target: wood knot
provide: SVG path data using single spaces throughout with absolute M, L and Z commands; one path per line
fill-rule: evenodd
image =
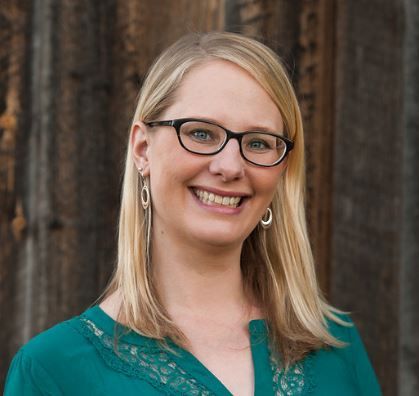
M 12 232 L 14 237 L 16 241 L 18 241 L 22 240 L 23 236 L 23 234 L 27 226 L 27 222 L 23 212 L 23 207 L 21 201 L 22 200 L 18 200 L 16 204 L 15 211 L 15 216 L 12 221 L 11 224 Z

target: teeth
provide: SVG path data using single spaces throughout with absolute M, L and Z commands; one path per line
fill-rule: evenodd
M 215 204 L 232 207 L 234 208 L 237 207 L 241 199 L 241 197 L 232 197 L 216 195 L 216 194 L 207 191 L 201 190 L 194 190 L 195 195 L 203 202 L 207 204 Z

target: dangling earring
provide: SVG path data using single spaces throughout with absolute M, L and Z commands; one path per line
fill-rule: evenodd
M 142 183 L 143 181 L 143 186 L 141 189 L 141 203 L 143 206 L 144 210 L 147 210 L 150 205 L 150 191 L 148 188 L 147 182 L 146 181 L 143 175 L 143 168 L 138 168 L 138 172 L 140 172 Z
M 145 210 L 147 210 L 149 206 L 150 202 L 150 195 L 148 187 L 144 179 L 144 184 L 141 190 L 141 202 L 144 209 Z
M 142 180 L 143 186 L 141 190 L 141 195 L 140 193 L 141 198 L 141 202 L 144 209 L 145 210 L 147 210 L 149 206 L 150 202 L 150 194 L 148 186 L 146 181 L 142 174 L 143 168 L 139 168 L 138 170 L 139 170 Z
M 273 219 L 272 210 L 268 207 L 264 217 L 262 218 L 260 222 L 262 227 L 265 229 L 266 229 L 270 228 Z

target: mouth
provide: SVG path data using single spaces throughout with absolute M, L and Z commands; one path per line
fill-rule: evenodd
M 213 192 L 198 188 L 192 188 L 192 191 L 197 198 L 202 202 L 207 205 L 212 206 L 223 206 L 232 208 L 236 208 L 240 206 L 243 202 L 245 198 L 244 196 L 222 195 L 216 194 Z

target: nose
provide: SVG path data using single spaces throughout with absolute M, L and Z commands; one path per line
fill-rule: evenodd
M 239 142 L 235 139 L 231 139 L 226 145 L 223 150 L 214 156 L 210 164 L 210 168 L 209 169 L 212 174 L 222 176 L 222 180 L 225 182 L 234 180 L 242 178 L 244 175 L 244 170 L 245 164 L 244 160 L 241 155 L 240 151 Z

